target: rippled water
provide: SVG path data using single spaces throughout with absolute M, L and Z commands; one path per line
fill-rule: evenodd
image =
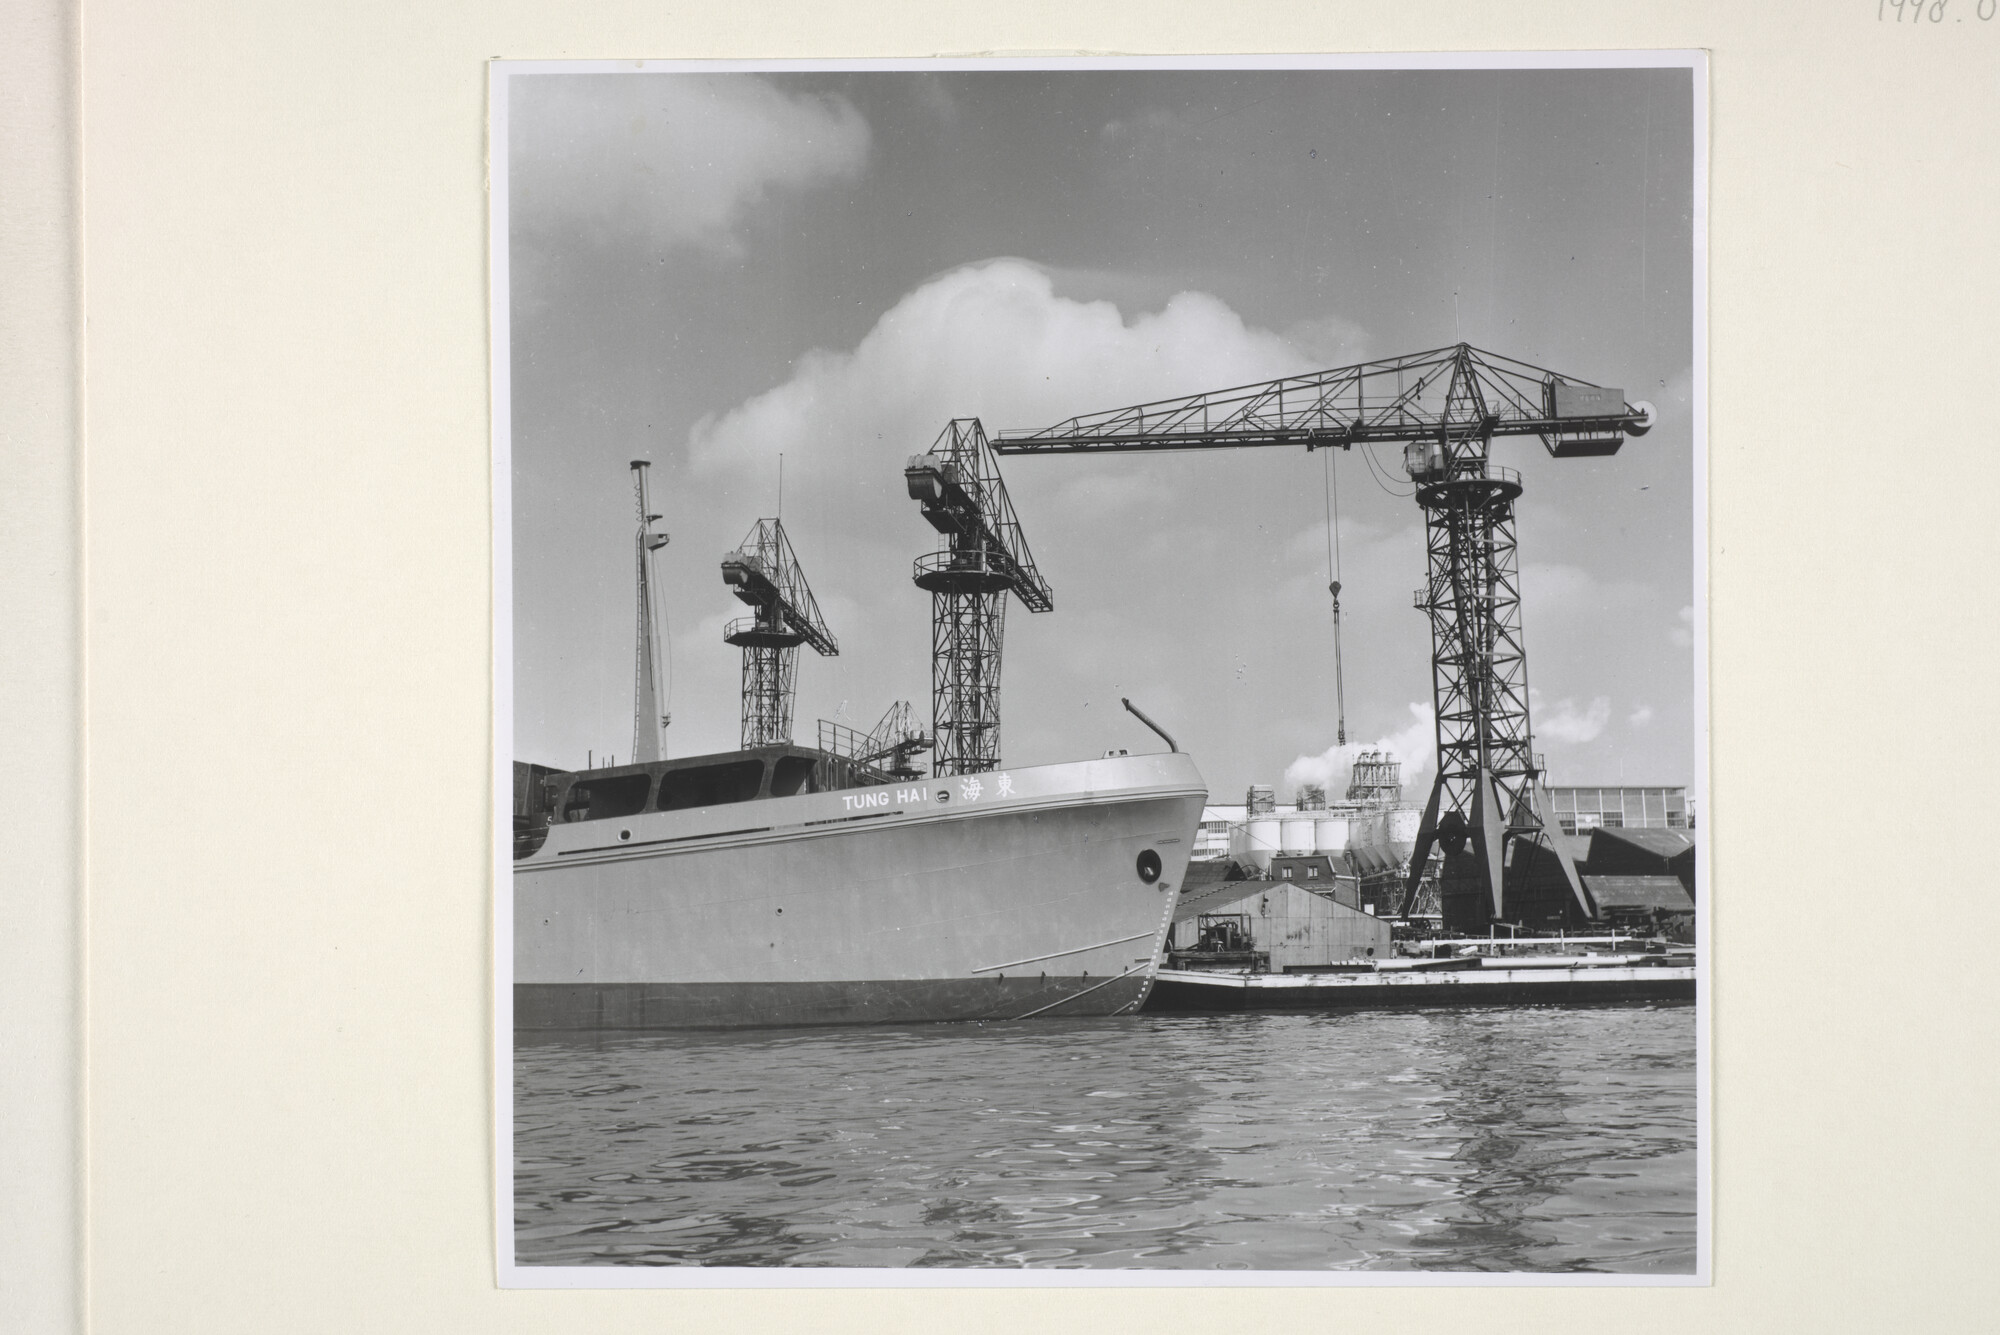
M 1090 1021 L 524 1040 L 516 1054 L 516 1248 L 520 1264 L 1346 1269 L 1691 1273 L 1695 1254 L 1695 1011 L 1686 1005 L 1301 1015 L 1145 1016 Z

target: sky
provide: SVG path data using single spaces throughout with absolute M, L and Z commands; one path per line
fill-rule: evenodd
M 929 716 L 929 596 L 911 584 L 911 561 L 941 545 L 904 490 L 901 468 L 955 417 L 978 416 L 991 431 L 1464 342 L 1654 402 L 1660 424 L 1610 458 L 1552 460 L 1534 439 L 1496 442 L 1494 459 L 1522 473 L 1517 527 L 1534 732 L 1555 784 L 1691 784 L 1695 781 L 1693 508 L 1691 78 L 1687 70 L 983 71 L 515 74 L 510 81 L 505 268 L 509 282 L 515 756 L 565 767 L 631 754 L 634 633 L 631 458 L 651 459 L 653 503 L 673 541 L 657 557 L 671 658 L 670 756 L 733 750 L 738 734 L 740 652 L 722 643 L 723 623 L 747 611 L 723 587 L 718 564 L 761 517 L 779 512 L 841 653 L 800 658 L 794 738 L 810 744 L 820 717 L 867 729 L 899 698 Z M 1355 750 L 1386 745 L 1403 760 L 1407 795 L 1421 801 L 1433 770 L 1428 624 L 1410 596 L 1424 581 L 1422 521 L 1394 452 L 1239 449 L 1192 454 L 1002 459 L 1002 472 L 1056 609 L 1006 614 L 1001 756 L 1015 767 L 1159 745 L 1118 703 L 1128 695 L 1191 752 L 1219 803 L 1255 784 L 1344 783 Z M 1337 750 L 1328 541 L 1337 534 L 1348 748 Z

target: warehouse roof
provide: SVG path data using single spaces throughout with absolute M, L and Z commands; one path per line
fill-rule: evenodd
M 1593 830 L 1591 838 L 1615 840 L 1627 844 L 1663 859 L 1670 859 L 1691 847 L 1693 842 L 1686 832 L 1669 828 L 1647 827 L 1622 827 L 1600 826 Z
M 1659 910 L 1669 912 L 1694 912 L 1695 906 L 1678 877 L 1670 876 L 1584 875 L 1583 880 L 1600 910 Z

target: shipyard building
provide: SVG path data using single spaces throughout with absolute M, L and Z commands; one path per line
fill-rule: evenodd
M 1548 789 L 1558 823 L 1565 835 L 1586 835 L 1594 828 L 1656 828 L 1692 830 L 1696 824 L 1693 804 L 1684 787 L 1552 787 Z
M 1403 898 L 1421 814 L 1402 799 L 1397 762 L 1383 753 L 1367 753 L 1358 762 L 1345 800 L 1329 802 L 1322 789 L 1306 786 L 1281 805 L 1270 786 L 1252 785 L 1243 804 L 1205 806 L 1172 940 L 1176 954 L 1219 952 L 1279 971 L 1363 957 L 1386 946 L 1391 918 L 1417 934 L 1487 932 L 1493 927 L 1489 889 L 1468 842 L 1444 835 L 1426 857 L 1415 902 L 1404 913 Z M 1548 791 L 1559 829 L 1549 828 L 1540 843 L 1512 841 L 1507 852 L 1507 924 L 1526 931 L 1624 930 L 1692 941 L 1696 909 L 1694 805 L 1683 786 L 1551 786 Z M 1572 884 L 1557 853 L 1566 854 L 1579 876 Z
M 1397 909 L 1420 814 L 1401 799 L 1400 763 L 1378 750 L 1358 758 L 1344 799 L 1330 802 L 1323 787 L 1308 785 L 1282 806 L 1270 785 L 1251 785 L 1241 806 L 1205 806 L 1171 939 L 1169 958 L 1218 968 L 1236 964 L 1279 972 L 1389 955 L 1393 947 L 1390 919 Z

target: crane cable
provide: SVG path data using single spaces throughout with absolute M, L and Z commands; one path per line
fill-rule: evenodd
M 1326 502 L 1330 584 L 1329 589 L 1332 598 L 1338 719 L 1337 745 L 1346 746 L 1344 699 L 1344 675 L 1342 661 L 1340 623 L 1340 564 L 1338 539 L 1337 486 L 1333 476 L 1331 451 L 1325 451 L 1323 490 Z
M 1362 448 L 1364 459 L 1378 487 L 1386 493 L 1401 498 L 1408 498 L 1414 495 L 1416 490 L 1414 486 L 1407 490 L 1398 489 L 1385 480 L 1388 475 L 1386 467 L 1381 464 L 1374 454 L 1371 446 L 1364 444 Z

